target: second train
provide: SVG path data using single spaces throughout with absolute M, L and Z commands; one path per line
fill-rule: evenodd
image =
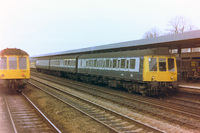
M 156 48 L 152 49 L 138 50 L 116 52 L 98 53 L 93 54 L 89 53 L 85 54 L 75 54 L 59 55 L 40 57 L 36 58 L 36 66 L 37 70 L 43 72 L 60 76 L 67 77 L 74 79 L 92 83 L 97 84 L 105 85 L 113 87 L 124 88 L 130 93 L 134 92 L 139 93 L 143 95 L 155 96 L 156 95 L 164 94 L 170 91 L 174 90 L 178 87 L 177 76 L 176 57 L 172 55 L 169 55 L 169 50 L 162 48 Z

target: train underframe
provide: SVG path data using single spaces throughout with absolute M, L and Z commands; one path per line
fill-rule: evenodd
M 26 88 L 27 87 L 28 79 L 2 79 L 4 80 L 0 80 L 0 85 L 2 89 L 14 90 L 19 91 L 20 91 Z
M 103 86 L 107 86 L 117 88 L 124 89 L 128 91 L 128 93 L 139 93 L 143 95 L 144 96 L 156 96 L 164 94 L 168 94 L 168 92 L 175 91 L 178 87 L 178 83 L 176 82 L 157 82 L 155 81 L 151 82 L 137 81 L 121 79 L 114 78 L 110 77 L 106 77 L 93 75 L 84 74 L 70 73 L 58 71 L 51 71 L 39 69 L 39 72 L 42 72 L 48 74 L 64 77 L 75 80 L 77 80 L 88 83 L 95 84 Z
M 81 74 L 79 77 L 80 80 L 85 82 L 94 84 L 103 85 L 116 88 L 122 88 L 127 90 L 129 94 L 130 93 L 139 93 L 145 96 L 147 95 L 150 96 L 156 96 L 164 94 L 168 94 L 168 92 L 175 91 L 178 87 L 178 83 L 176 82 L 155 82 L 157 81 L 151 82 L 137 81 L 133 81 L 122 79 L 113 78 L 98 76 Z

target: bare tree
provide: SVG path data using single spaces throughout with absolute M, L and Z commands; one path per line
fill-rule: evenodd
M 173 18 L 169 21 L 169 26 L 172 28 L 168 29 L 169 33 L 169 34 L 173 34 L 186 32 L 189 31 L 194 30 L 196 29 L 194 25 L 192 25 L 191 21 L 187 18 L 182 16 L 178 16 Z
M 157 37 L 162 35 L 159 29 L 155 28 L 153 28 L 151 29 L 145 33 L 144 37 L 142 37 L 147 39 L 148 38 L 152 38 Z

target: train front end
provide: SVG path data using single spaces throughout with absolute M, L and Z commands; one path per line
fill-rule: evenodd
M 30 71 L 29 56 L 27 53 L 19 49 L 5 49 L 1 51 L 0 56 L 0 82 L 1 88 L 10 89 L 20 90 L 24 88 L 25 88 L 27 83 L 30 78 Z
M 148 83 L 148 90 L 147 90 L 150 95 L 158 95 L 169 91 L 170 90 L 174 90 L 178 87 L 177 76 L 177 75 L 176 56 L 144 56 L 144 60 L 143 75 L 143 81 L 144 81 Z

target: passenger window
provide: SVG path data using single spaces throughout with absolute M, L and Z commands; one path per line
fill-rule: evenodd
M 99 63 L 99 67 L 103 67 L 103 60 L 100 60 Z
M 27 64 L 26 57 L 19 57 L 19 69 L 27 69 Z
M 121 59 L 121 68 L 125 68 L 125 62 L 126 60 L 125 59 Z
M 109 68 L 112 68 L 113 62 L 113 60 L 110 60 L 110 63 Z
M 99 63 L 100 65 L 100 63 L 99 59 L 98 61 L 97 59 L 97 67 L 100 67 Z
M 54 65 L 60 65 L 60 61 L 59 60 L 55 60 L 54 63 Z
M 68 60 L 65 60 L 64 63 L 65 66 L 69 65 L 68 64 Z M 82 59 L 80 64 L 82 65 Z
M 130 68 L 129 67 L 129 60 L 126 60 L 126 69 Z
M 0 68 L 1 70 L 6 69 L 7 69 L 7 58 L 5 57 L 0 57 Z
M 109 61 L 111 60 L 106 59 L 106 67 L 109 68 Z
M 117 67 L 120 68 L 120 60 L 118 60 L 118 64 Z
M 155 58 L 149 58 L 149 71 L 157 71 L 157 59 Z
M 89 60 L 89 67 L 90 67 L 94 66 L 93 65 L 92 66 L 93 62 L 92 60 Z
M 82 67 L 86 67 L 86 60 L 82 60 Z
M 166 58 L 159 58 L 159 71 L 166 71 Z
M 82 61 L 81 59 L 80 61 L 80 67 L 82 67 L 83 66 Z M 65 61 L 64 64 L 65 66 Z
M 72 60 L 68 60 L 68 65 L 71 66 L 72 66 L 73 62 L 72 64 Z
M 133 59 L 130 59 L 130 69 L 135 69 L 135 61 L 137 60 Z
M 103 60 L 103 67 L 106 67 L 106 60 Z
M 89 65 L 88 59 L 86 62 L 86 67 L 90 66 Z
M 113 68 L 117 68 L 117 59 L 113 59 Z
M 17 57 L 9 57 L 9 69 L 17 69 Z
M 72 60 L 72 64 L 70 65 L 75 66 L 75 60 Z M 59 62 L 59 64 L 60 64 L 60 63 Z
M 97 60 L 94 60 L 94 67 L 97 67 Z
M 172 58 L 168 58 L 168 67 L 169 71 L 175 71 L 174 59 Z

